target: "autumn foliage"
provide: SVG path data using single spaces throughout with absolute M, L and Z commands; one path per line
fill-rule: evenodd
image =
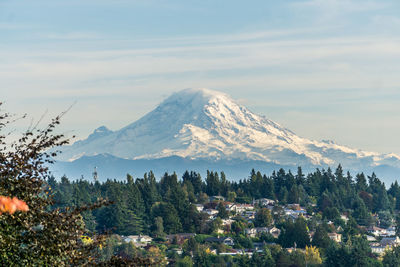
M 0 196 L 0 215 L 3 213 L 7 213 L 12 214 L 17 211 L 28 211 L 29 209 L 28 205 L 23 201 L 15 197 L 11 198 L 10 197 Z
M 15 141 L 9 140 L 9 134 L 13 129 L 13 122 L 18 118 L 2 111 L 0 102 L 0 238 L 0 266 L 82 266 L 96 263 L 96 252 L 104 240 L 103 236 L 87 231 L 81 213 L 86 210 L 91 210 L 109 203 L 101 199 L 96 203 L 83 206 L 58 209 L 52 208 L 54 203 L 46 181 L 50 176 L 47 166 L 53 162 L 53 158 L 57 153 L 56 148 L 66 144 L 70 141 L 61 134 L 54 134 L 54 130 L 59 123 L 63 114 L 58 116 L 42 129 L 37 126 L 30 127 Z M 85 243 L 81 240 L 81 235 L 90 236 L 93 242 Z
M 310 264 L 317 265 L 322 264 L 322 261 L 319 250 L 317 247 L 311 246 L 306 246 L 305 253 L 305 258 L 307 263 Z

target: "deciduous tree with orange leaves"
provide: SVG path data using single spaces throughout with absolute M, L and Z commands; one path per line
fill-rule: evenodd
M 55 127 L 59 124 L 62 114 L 51 121 L 44 129 L 32 128 L 21 134 L 20 138 L 15 141 L 9 141 L 9 130 L 15 118 L 1 109 L 2 106 L 0 102 L 0 266 L 63 266 L 96 264 L 95 253 L 103 238 L 99 236 L 93 235 L 86 230 L 81 215 L 82 211 L 95 208 L 105 204 L 106 200 L 100 200 L 94 205 L 76 208 L 56 209 L 51 208 L 53 203 L 46 182 L 50 174 L 46 166 L 52 162 L 56 152 L 47 152 L 62 145 L 66 144 L 70 141 L 61 134 L 54 134 Z M 92 242 L 83 242 L 81 236 L 91 236 Z
M 8 197 L 0 196 L 0 215 L 3 213 L 8 213 L 12 214 L 17 211 L 27 211 L 30 209 L 29 208 L 25 202 L 15 197 L 13 198 Z

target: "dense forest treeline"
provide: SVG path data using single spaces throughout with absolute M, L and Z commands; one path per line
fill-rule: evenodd
M 205 233 L 211 232 L 213 226 L 207 223 L 207 215 L 198 212 L 193 204 L 198 203 L 206 203 L 209 196 L 221 195 L 228 201 L 242 203 L 251 203 L 254 199 L 267 198 L 279 201 L 280 204 L 297 203 L 307 208 L 310 213 L 315 212 L 327 220 L 340 221 L 340 215 L 344 213 L 361 226 L 378 225 L 384 227 L 390 225 L 400 207 L 400 187 L 396 180 L 388 190 L 375 174 L 368 176 L 361 173 L 353 177 L 348 173 L 344 174 L 340 164 L 334 172 L 330 169 L 324 170 L 318 170 L 305 175 L 299 166 L 296 174 L 281 169 L 268 176 L 252 170 L 248 178 L 238 181 L 230 181 L 223 172 L 219 173 L 208 171 L 204 181 L 199 173 L 186 171 L 180 180 L 175 173 L 171 174 L 166 173 L 158 181 L 152 172 L 144 174 L 143 178 L 133 178 L 129 173 L 124 181 L 110 180 L 102 183 L 83 180 L 70 181 L 67 177 L 63 177 L 58 182 L 53 176 L 48 180 L 57 207 L 78 206 L 96 201 L 99 198 L 107 198 L 116 204 L 83 213 L 87 229 L 101 231 L 111 229 L 116 233 L 121 235 L 138 234 L 147 234 L 156 235 L 161 233 L 170 234 L 182 232 Z M 376 218 L 375 214 L 379 214 L 379 223 Z
M 24 133 L 21 138 L 10 144 L 13 150 L 9 152 L 5 136 L 0 133 L 0 195 L 2 199 L 0 237 L 0 262 L 5 266 L 47 266 L 51 265 L 68 266 L 184 266 L 357 266 L 400 266 L 400 216 L 400 187 L 396 181 L 388 189 L 374 173 L 366 177 L 362 172 L 353 177 L 339 165 L 334 172 L 330 169 L 304 174 L 299 166 L 296 174 L 281 169 L 268 176 L 252 170 L 248 178 L 238 181 L 232 181 L 223 173 L 208 171 L 204 180 L 197 172 L 185 172 L 182 177 L 166 173 L 157 179 L 151 171 L 136 179 L 128 174 L 124 180 L 108 180 L 104 182 L 81 180 L 70 181 L 67 177 L 62 177 L 59 181 L 50 175 L 44 164 L 52 163 L 56 153 L 47 154 L 48 149 L 69 143 L 62 135 L 53 135 L 52 131 L 59 122 L 58 116 L 44 130 L 36 129 Z M 25 208 L 18 211 L 9 205 L 12 198 L 26 204 Z M 9 114 L 0 114 L 0 130 L 9 123 Z M 381 226 L 371 231 L 367 226 Z

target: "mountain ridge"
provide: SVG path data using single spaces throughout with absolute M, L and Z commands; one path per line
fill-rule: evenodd
M 269 119 L 265 116 L 257 115 L 235 101 L 227 94 L 202 88 L 204 89 L 187 89 L 174 93 L 154 109 L 138 120 L 116 131 L 112 131 L 103 126 L 96 129 L 88 138 L 63 148 L 63 152 L 58 159 L 62 161 L 74 161 L 83 156 L 95 156 L 101 154 L 108 154 L 127 160 L 158 159 L 176 156 L 187 159 L 216 161 L 223 160 L 262 161 L 268 163 L 285 166 L 304 166 L 321 167 L 336 166 L 340 163 L 348 169 L 369 169 L 382 165 L 400 168 L 400 157 L 394 153 L 382 154 L 355 149 L 337 144 L 333 141 L 315 141 L 300 137 L 290 130 Z

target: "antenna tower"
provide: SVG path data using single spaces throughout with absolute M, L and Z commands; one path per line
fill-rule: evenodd
M 95 182 L 97 181 L 98 177 L 97 167 L 94 167 L 93 178 Z

